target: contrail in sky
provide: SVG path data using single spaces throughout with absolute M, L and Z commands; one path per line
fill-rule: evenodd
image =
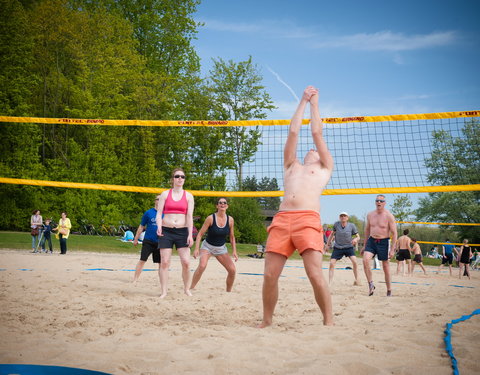
M 280 76 L 267 65 L 267 69 L 275 76 L 277 80 L 287 88 L 291 93 L 297 102 L 301 101 L 299 99 L 293 90 Z

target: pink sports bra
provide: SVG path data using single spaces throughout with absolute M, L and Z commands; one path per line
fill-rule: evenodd
M 165 214 L 187 214 L 188 204 L 186 196 L 186 191 L 184 191 L 182 198 L 178 201 L 173 200 L 172 195 L 172 190 L 170 189 L 166 199 L 165 202 L 163 212 Z

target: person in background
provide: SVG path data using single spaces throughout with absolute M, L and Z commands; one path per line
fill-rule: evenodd
M 151 208 L 144 213 L 142 217 L 141 222 L 137 230 L 133 241 L 133 245 L 136 246 L 142 233 L 145 232 L 142 242 L 142 246 L 140 258 L 136 266 L 133 283 L 136 284 L 146 262 L 151 253 L 153 262 L 159 264 L 158 272 L 160 280 L 160 264 L 161 260 L 160 253 L 158 246 L 157 225 L 156 220 L 158 201 L 159 198 L 155 198 L 154 208 Z
M 417 264 L 420 266 L 426 276 L 426 270 L 423 264 L 422 258 L 422 254 L 420 246 L 415 238 L 412 238 L 411 240 L 413 244 L 412 251 L 414 255 L 414 256 L 411 269 L 411 274 L 413 275 L 415 264 Z
M 60 254 L 63 255 L 67 253 L 67 240 L 69 236 L 71 227 L 71 223 L 69 217 L 68 219 L 67 214 L 65 211 L 61 213 L 61 217 L 59 221 L 58 226 L 54 229 L 52 230 L 57 231 L 56 238 L 58 238 L 60 242 Z
M 232 256 L 236 262 L 238 259 L 234 229 L 234 219 L 226 213 L 228 206 L 227 198 L 219 198 L 217 201 L 217 211 L 207 217 L 196 238 L 194 254 L 195 259 L 200 255 L 200 261 L 198 266 L 194 273 L 192 280 L 191 289 L 194 289 L 206 268 L 208 261 L 213 254 L 227 271 L 226 288 L 226 292 L 231 292 L 235 278 L 236 272 L 235 265 L 228 253 L 226 245 L 226 237 L 229 237 L 232 248 Z M 207 236 L 200 246 L 200 241 L 206 232 Z
M 369 290 L 369 296 L 373 295 L 375 288 L 372 277 L 372 273 L 370 267 L 370 261 L 376 254 L 382 263 L 387 289 L 387 296 L 392 296 L 389 259 L 393 256 L 395 245 L 397 241 L 397 230 L 394 216 L 389 211 L 385 209 L 386 203 L 385 195 L 377 195 L 375 200 L 376 210 L 370 212 L 367 216 L 367 222 L 365 228 L 365 243 L 362 250 L 364 270 L 368 282 Z M 389 240 L 390 242 L 390 252 L 389 249 Z
M 411 275 L 411 246 L 412 240 L 408 237 L 409 229 L 405 229 L 402 236 L 399 237 L 395 246 L 396 251 L 398 251 L 396 259 L 397 261 L 397 269 L 396 274 L 398 275 L 400 271 L 400 268 L 403 268 L 402 272 L 404 277 L 406 274 Z
M 466 274 L 466 275 L 470 280 L 470 276 L 469 265 L 473 256 L 470 246 L 468 244 L 468 240 L 466 239 L 465 238 L 459 252 L 459 278 L 461 279 L 462 275 L 462 271 L 465 270 Z
M 326 240 L 328 241 L 328 240 L 333 232 L 331 227 L 325 224 L 324 227 Z
M 354 285 L 360 285 L 360 282 L 358 278 L 358 271 L 357 260 L 354 248 L 360 239 L 357 228 L 356 228 L 355 224 L 348 222 L 350 216 L 345 212 L 341 212 L 339 216 L 340 221 L 334 222 L 332 234 L 329 236 L 326 248 L 329 248 L 333 242 L 334 243 L 329 268 L 329 283 L 331 284 L 333 278 L 335 265 L 337 261 L 342 259 L 344 256 L 349 258 L 352 263 L 352 266 L 355 280 L 354 281 Z
M 48 240 L 49 250 L 51 255 L 53 253 L 53 249 L 51 237 L 52 228 L 51 225 L 51 219 L 46 219 L 45 222 L 43 229 L 43 235 L 41 240 L 40 245 L 42 249 L 42 252 L 46 252 L 45 244 Z
M 454 254 L 455 246 L 450 243 L 449 239 L 446 239 L 446 243 L 443 245 L 442 250 L 443 248 L 442 255 L 442 262 L 439 266 L 437 273 L 438 274 L 443 266 L 448 263 L 450 276 L 452 276 L 452 267 Z
M 37 248 L 40 230 L 42 228 L 43 224 L 43 220 L 41 215 L 40 214 L 40 210 L 34 210 L 32 213 L 30 227 L 31 227 L 32 245 L 32 252 L 34 253 L 39 252 Z

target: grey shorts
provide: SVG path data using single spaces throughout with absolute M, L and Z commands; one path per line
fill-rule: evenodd
M 210 244 L 205 240 L 204 240 L 201 245 L 200 249 L 203 249 L 209 251 L 210 254 L 216 256 L 228 253 L 228 252 L 227 248 L 225 244 L 221 246 L 214 246 Z

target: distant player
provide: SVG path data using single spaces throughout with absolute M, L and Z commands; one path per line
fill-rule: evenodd
M 344 257 L 348 257 L 352 263 L 352 267 L 355 280 L 353 285 L 360 285 L 360 282 L 358 278 L 358 271 L 357 260 L 354 249 L 360 239 L 357 228 L 356 228 L 355 224 L 348 222 L 350 216 L 345 212 L 341 212 L 339 216 L 340 220 L 334 223 L 332 234 L 329 236 L 327 244 L 327 250 L 334 242 L 329 269 L 329 284 L 333 281 L 334 270 L 336 262 Z
M 367 223 L 365 227 L 365 244 L 361 252 L 363 256 L 364 271 L 368 282 L 369 290 L 369 296 L 373 295 L 375 288 L 372 277 L 372 273 L 370 267 L 370 261 L 376 255 L 382 263 L 382 267 L 385 275 L 385 280 L 387 288 L 387 296 L 391 296 L 391 282 L 389 260 L 394 255 L 394 249 L 397 239 L 397 230 L 394 216 L 389 211 L 385 209 L 386 203 L 385 195 L 377 195 L 375 201 L 376 209 L 367 215 Z M 391 246 L 389 251 L 389 243 L 391 235 Z
M 414 268 L 417 263 L 420 266 L 426 276 L 426 270 L 423 264 L 422 255 L 421 249 L 415 238 L 412 238 L 413 248 L 412 246 L 412 251 L 414 255 L 413 261 L 412 263 L 411 274 L 413 275 Z

